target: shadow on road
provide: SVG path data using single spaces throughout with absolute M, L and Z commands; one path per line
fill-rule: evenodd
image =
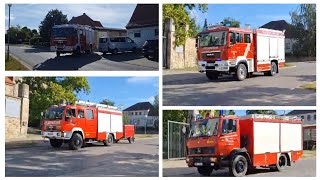
M 48 52 L 52 52 L 49 47 L 31 47 L 27 49 L 25 49 L 23 50 L 27 53 L 39 53 Z
M 144 58 L 144 57 L 141 53 L 125 52 L 126 53 L 121 53 L 115 54 L 115 55 L 110 53 L 106 54 L 104 54 L 101 56 L 108 60 L 118 62 L 122 62 L 134 60 Z
M 85 148 L 75 151 L 67 150 L 65 145 L 59 149 L 54 149 L 49 146 L 39 148 L 35 154 L 30 154 L 30 149 L 28 152 L 26 148 L 17 150 L 14 153 L 6 152 L 6 176 L 15 177 L 36 176 L 34 177 L 55 176 L 129 176 L 158 176 L 158 155 L 144 154 L 146 153 L 124 152 L 118 151 L 115 153 L 104 154 L 100 153 L 97 155 L 90 153 L 90 148 Z M 107 152 L 109 147 L 99 147 L 101 152 Z M 19 162 L 11 161 L 7 162 L 7 159 L 15 159 L 19 158 Z
M 51 58 L 42 63 L 36 65 L 33 69 L 36 70 L 77 70 L 86 65 L 92 63 L 101 59 L 102 57 L 99 55 L 95 53 L 91 54 L 87 54 L 79 56 L 69 55 L 62 56 L 53 58 Z

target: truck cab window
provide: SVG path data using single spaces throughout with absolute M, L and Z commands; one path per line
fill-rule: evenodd
M 251 35 L 249 34 L 244 34 L 244 43 L 251 43 Z
M 78 118 L 84 118 L 84 110 L 80 109 L 78 109 Z
M 66 111 L 67 116 L 74 117 L 76 117 L 75 113 L 76 115 L 76 110 L 74 109 L 69 108 L 68 110 L 67 108 L 67 113 Z
M 236 44 L 236 33 L 232 32 L 230 34 L 230 45 Z
M 223 119 L 222 128 L 222 134 L 226 134 L 234 132 L 236 132 L 236 121 L 234 120 L 229 119 L 225 119 L 224 121 Z
M 93 110 L 87 109 L 86 112 L 86 116 L 87 120 L 90 120 L 94 119 Z

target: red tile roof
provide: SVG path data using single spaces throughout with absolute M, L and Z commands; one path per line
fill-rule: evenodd
M 135 9 L 131 18 L 126 27 L 128 29 L 144 27 L 157 26 L 159 25 L 159 5 L 157 4 L 138 4 Z
M 74 24 L 87 25 L 93 27 L 103 27 L 100 21 L 96 21 L 92 20 L 89 16 L 84 13 L 83 14 L 83 15 L 75 17 L 71 17 L 73 18 L 69 21 L 69 24 Z

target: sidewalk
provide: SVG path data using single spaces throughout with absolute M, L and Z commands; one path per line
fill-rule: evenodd
M 44 140 L 40 135 L 34 134 L 27 134 L 27 137 L 17 138 L 6 138 L 5 143 L 5 149 L 12 148 L 28 147 L 31 146 L 39 146 L 44 142 L 48 141 L 48 139 L 46 139 Z

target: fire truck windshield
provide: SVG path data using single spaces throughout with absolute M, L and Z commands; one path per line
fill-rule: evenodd
M 54 37 L 65 37 L 76 36 L 76 29 L 74 28 L 53 28 L 52 35 Z
M 200 47 L 209 47 L 218 46 L 222 46 L 226 44 L 226 38 L 227 32 L 225 31 L 219 31 L 221 32 L 217 32 L 201 33 L 200 36 Z
M 219 122 L 219 118 L 213 118 L 215 119 L 204 120 L 200 120 L 193 123 L 192 122 L 191 129 L 190 137 L 194 137 L 211 136 L 216 136 L 218 133 Z
M 45 115 L 44 116 L 45 119 L 48 120 L 62 119 L 64 111 L 64 108 L 62 107 L 58 107 L 60 108 L 52 108 L 46 111 Z

